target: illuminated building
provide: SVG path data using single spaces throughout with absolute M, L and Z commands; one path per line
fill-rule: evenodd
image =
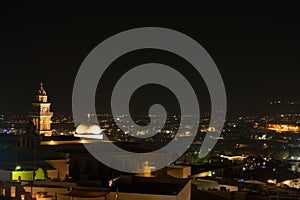
M 277 131 L 275 132 L 282 133 L 286 132 L 295 133 L 299 133 L 300 129 L 299 126 L 286 124 L 267 124 L 267 129 L 270 130 Z
M 51 117 L 53 116 L 53 112 L 50 111 L 51 102 L 50 104 L 48 101 L 48 97 L 46 92 L 43 87 L 43 85 L 41 82 L 40 87 L 35 97 L 35 101 L 32 104 L 33 108 L 31 113 L 30 114 L 31 119 L 35 126 L 35 132 L 39 135 L 50 136 L 52 135 L 51 124 Z
M 89 124 L 88 123 L 84 124 L 80 124 L 76 129 L 74 136 L 79 137 L 83 139 L 83 138 L 92 139 L 103 139 L 103 136 L 101 128 L 97 125 L 93 124 Z
M 167 174 L 170 176 L 177 178 L 189 178 L 190 175 L 191 177 L 191 166 L 183 166 L 175 165 L 171 165 L 167 167 Z
M 20 171 L 17 167 L 15 171 L 12 171 L 12 176 L 11 180 L 16 181 L 20 180 L 25 181 L 32 181 L 33 179 L 36 180 L 46 180 L 44 172 L 42 168 L 38 168 L 37 170 L 24 170 Z

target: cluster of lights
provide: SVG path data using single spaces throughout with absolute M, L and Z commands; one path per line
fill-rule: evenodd
M 206 127 L 208 128 L 204 128 L 199 131 L 203 132 L 216 132 L 216 128 L 214 127 Z
M 290 132 L 295 133 L 299 133 L 300 129 L 299 126 L 294 125 L 282 124 L 268 124 L 267 127 L 268 130 L 272 130 L 277 132 L 279 133 Z
M 0 133 L 5 134 L 9 134 L 13 132 L 14 128 L 10 128 L 8 129 L 0 129 Z
M 300 157 L 295 156 L 291 156 L 290 159 L 293 160 L 299 160 L 300 162 Z
M 258 140 L 267 140 L 267 135 L 265 134 L 261 135 L 263 136 L 258 137 Z
M 300 189 L 299 179 L 296 179 L 292 180 L 287 180 L 282 182 L 282 184 L 286 185 L 292 188 Z
M 276 100 L 278 101 L 274 101 L 268 102 L 272 105 L 275 104 L 281 104 L 283 102 L 280 100 Z

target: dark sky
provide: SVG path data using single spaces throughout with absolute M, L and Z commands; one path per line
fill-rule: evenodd
M 290 4 L 284 4 L 277 1 L 273 1 L 262 3 L 244 3 L 219 4 L 215 2 L 210 4 L 191 4 L 184 1 L 160 4 L 153 1 L 144 2 L 136 1 L 127 1 L 113 5 L 101 4 L 56 4 L 52 3 L 25 5 L 18 4 L 1 7 L 0 56 L 1 63 L 0 92 L 0 113 L 10 114 L 15 113 L 28 113 L 31 108 L 31 103 L 40 81 L 44 82 L 53 104 L 53 112 L 58 113 L 71 113 L 71 98 L 73 82 L 81 63 L 87 54 L 100 42 L 112 35 L 128 29 L 146 26 L 156 26 L 174 29 L 183 33 L 195 39 L 205 48 L 215 61 L 223 77 L 227 93 L 229 114 L 259 112 L 263 109 L 266 102 L 276 99 L 299 99 L 300 45 L 299 7 L 296 3 Z

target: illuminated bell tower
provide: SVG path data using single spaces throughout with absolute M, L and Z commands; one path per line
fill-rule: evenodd
M 48 97 L 46 92 L 43 87 L 43 83 L 40 83 L 40 88 L 37 93 L 35 97 L 35 101 L 32 104 L 33 108 L 31 113 L 30 114 L 31 119 L 35 126 L 35 132 L 39 135 L 50 136 L 52 135 L 51 126 L 51 117 L 53 116 L 53 112 L 50 111 L 50 107 L 51 103 L 48 102 Z

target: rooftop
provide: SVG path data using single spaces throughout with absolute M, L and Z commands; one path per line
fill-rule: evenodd
M 165 195 L 176 195 L 185 187 L 189 180 L 185 179 L 168 178 L 142 177 L 129 177 L 128 175 L 128 179 L 126 181 L 122 180 L 122 178 L 118 180 L 117 187 L 119 192 L 136 193 L 150 194 Z

